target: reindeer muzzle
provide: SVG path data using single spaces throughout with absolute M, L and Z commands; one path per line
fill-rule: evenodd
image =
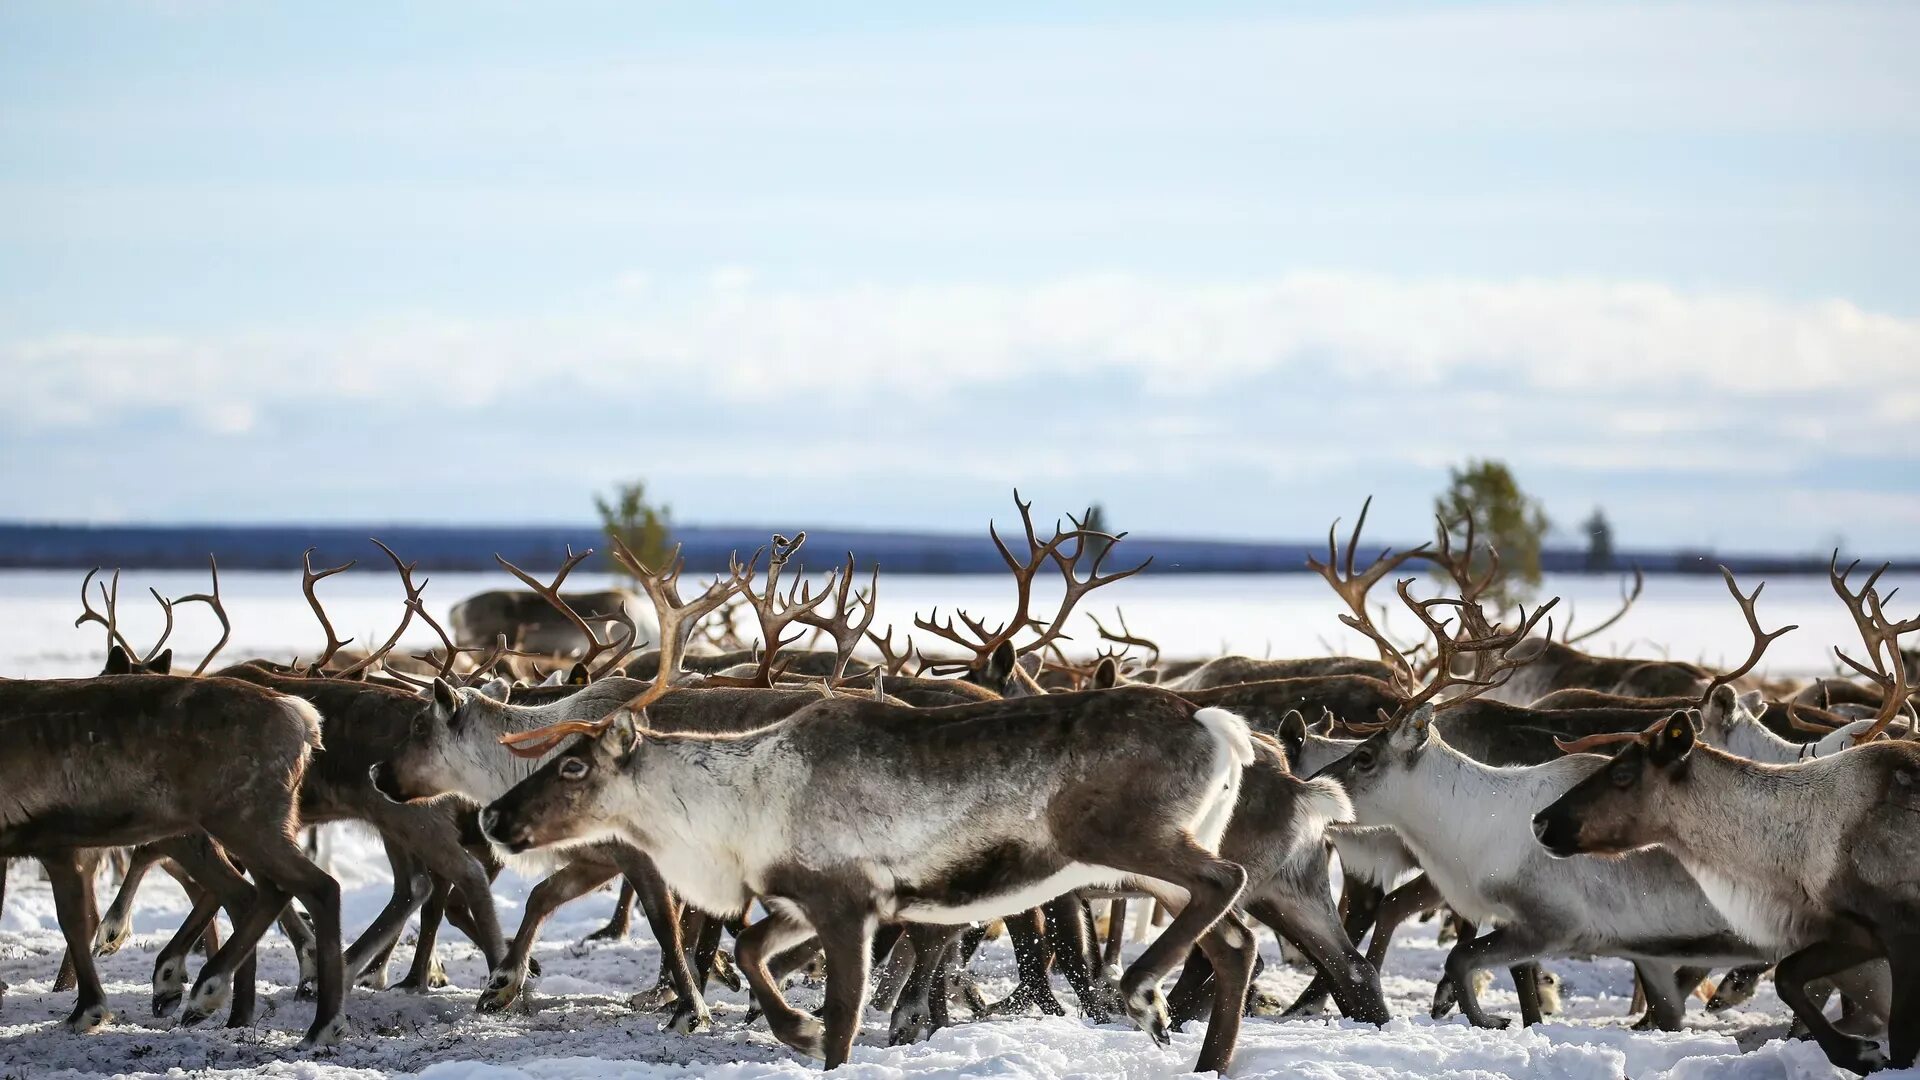
M 1568 858 L 1582 853 L 1578 843 L 1579 823 L 1566 813 L 1550 808 L 1536 815 L 1532 820 L 1532 827 L 1535 838 L 1554 858 Z

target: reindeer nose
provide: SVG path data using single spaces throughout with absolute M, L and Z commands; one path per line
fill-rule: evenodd
M 489 808 L 481 812 L 480 819 L 481 832 L 488 838 L 497 842 L 502 839 L 497 832 L 501 815 L 497 809 Z
M 1532 828 L 1533 834 L 1538 842 L 1545 844 L 1549 825 L 1543 813 L 1534 816 L 1532 820 Z

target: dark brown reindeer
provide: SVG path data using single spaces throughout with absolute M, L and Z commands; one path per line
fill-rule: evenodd
M 304 1044 L 314 1046 L 335 1043 L 344 1031 L 338 885 L 306 858 L 292 838 L 298 821 L 295 799 L 311 756 L 321 744 L 320 719 L 308 703 L 230 680 L 156 676 L 117 676 L 83 680 L 17 680 L 0 682 L 0 738 L 11 749 L 0 757 L 0 788 L 9 794 L 0 810 L 0 855 L 38 858 L 47 868 L 70 954 L 78 970 L 79 998 L 66 1023 L 76 1031 L 92 1031 L 111 1019 L 90 950 L 94 928 L 90 885 L 81 875 L 81 850 L 207 835 L 247 865 L 255 880 L 251 901 L 239 895 L 245 883 L 214 855 L 183 844 L 172 853 L 228 899 L 235 931 L 196 980 L 183 1022 L 196 1022 L 233 1000 L 237 1022 L 249 1022 L 253 946 L 292 896 L 300 899 L 313 917 L 319 942 L 319 1005 Z
M 1834 1064 L 1862 1074 L 1884 1066 L 1911 1067 L 1920 1053 L 1920 887 L 1911 870 L 1920 860 L 1920 838 L 1911 825 L 1920 810 L 1920 747 L 1907 740 L 1869 742 L 1845 753 L 1784 765 L 1758 764 L 1699 742 L 1691 716 L 1677 712 L 1663 723 L 1633 737 L 1609 762 L 1534 816 L 1538 841 L 1554 856 L 1621 853 L 1657 844 L 1672 852 L 1701 883 L 1713 903 L 1742 935 L 1786 954 L 1775 971 L 1777 991 Z M 1807 983 L 1882 957 L 1892 965 L 1890 1053 L 1884 1056 L 1874 1043 L 1839 1031 L 1808 995 Z M 1920 628 L 1920 619 L 1889 621 L 1871 579 L 1856 594 L 1836 565 L 1830 572 L 1834 588 L 1857 621 L 1868 658 L 1864 663 L 1840 653 L 1846 663 L 1882 683 L 1886 695 L 1875 725 L 1884 729 L 1904 705 L 1908 688 L 1897 639 Z
M 1125 688 L 919 711 L 849 696 L 824 700 L 771 727 L 732 736 L 672 735 L 646 731 L 624 710 L 563 750 L 482 814 L 487 834 L 513 851 L 615 836 L 648 851 L 670 884 L 703 910 L 730 914 L 757 895 L 771 913 L 740 936 L 738 960 L 781 1041 L 836 1066 L 847 1060 L 865 994 L 872 933 L 882 919 L 950 925 L 1017 912 L 1079 887 L 1135 879 L 1181 913 L 1123 978 L 1128 1014 L 1157 1040 L 1167 1039 L 1166 1011 L 1156 985 L 1197 940 L 1213 961 L 1221 983 L 1198 1067 L 1224 1070 L 1230 1062 L 1253 953 L 1253 937 L 1230 909 L 1246 879 L 1244 869 L 1213 854 L 1253 749 L 1243 723 L 1222 710 L 1200 710 L 1161 690 Z M 826 949 L 829 987 L 824 1023 L 789 1006 L 766 970 L 769 957 L 815 933 Z

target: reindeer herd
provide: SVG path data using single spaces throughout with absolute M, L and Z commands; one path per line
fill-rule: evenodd
M 406 592 L 399 624 L 380 647 L 353 651 L 329 621 L 316 586 L 347 567 L 304 568 L 303 589 L 325 639 L 310 661 L 214 664 L 231 631 L 218 588 L 160 605 L 207 604 L 224 632 L 189 675 L 173 675 L 170 649 L 135 649 L 117 625 L 118 582 L 82 581 L 80 621 L 104 628 L 107 671 L 87 680 L 0 680 L 0 859 L 35 859 L 46 869 L 67 948 L 58 984 L 77 993 L 67 1027 L 85 1033 L 112 1021 L 93 958 L 125 944 L 132 893 L 154 865 L 182 881 L 194 906 L 154 963 L 152 1009 L 191 1024 L 225 1011 L 229 1027 L 255 1020 L 255 944 L 276 921 L 300 956 L 301 993 L 316 999 L 306 1047 L 341 1040 L 350 985 L 386 986 L 390 952 L 417 916 L 418 943 L 400 989 L 445 986 L 434 944 L 448 922 L 483 953 L 490 973 L 477 1007 L 504 1010 L 528 991 L 540 927 L 560 905 L 619 878 L 623 894 L 606 936 L 623 935 L 632 896 L 661 944 L 660 980 L 631 999 L 690 1037 L 712 1026 L 704 987 L 740 980 L 780 1041 L 833 1067 L 846 1062 L 869 1003 L 887 1011 L 892 1042 L 917 1041 L 967 1011 L 1064 1013 L 1053 971 L 1093 1020 L 1128 1019 L 1156 1040 L 1204 1018 L 1197 1070 L 1227 1070 L 1260 961 L 1255 926 L 1267 926 L 1317 972 L 1288 1014 L 1389 1020 L 1378 976 L 1398 924 L 1440 907 L 1458 931 L 1432 1003 L 1482 1026 L 1506 1026 L 1479 1002 L 1489 971 L 1510 971 L 1527 1025 L 1553 1007 L 1549 957 L 1615 956 L 1634 966 L 1644 1028 L 1676 1029 L 1695 993 L 1732 1005 L 1770 974 L 1800 1033 L 1850 1071 L 1913 1065 L 1920 1050 L 1920 747 L 1909 699 L 1920 658 L 1899 646 L 1920 621 L 1889 619 L 1876 574 L 1829 573 L 1861 639 L 1835 649 L 1846 674 L 1795 685 L 1754 674 L 1775 631 L 1727 573 L 1754 645 L 1737 669 L 1590 655 L 1577 647 L 1626 611 L 1578 635 L 1553 629 L 1554 602 L 1512 612 L 1486 609 L 1498 559 L 1471 532 L 1441 522 L 1435 542 L 1356 564 L 1364 510 L 1346 543 L 1313 562 L 1377 657 L 1171 659 L 1120 620 L 1098 656 L 1070 652 L 1069 619 L 1089 592 L 1143 570 L 1105 568 L 1121 539 L 1072 524 L 1043 538 L 1016 494 L 1024 538 L 991 536 L 1015 584 L 1010 611 L 915 618 L 928 650 L 873 630 L 879 573 L 859 588 L 851 555 L 816 591 L 785 537 L 686 596 L 677 558 L 656 569 L 615 541 L 613 554 L 645 594 L 562 592 L 582 552 L 546 581 L 500 560 L 529 591 L 482 595 L 454 608 L 451 633 L 428 612 L 414 567 L 382 544 Z M 390 901 L 355 940 L 343 940 L 339 887 L 301 842 L 305 827 L 354 820 L 376 831 L 393 869 Z M 989 1003 L 967 970 L 985 935 L 1004 929 L 1017 960 L 1014 990 Z M 1391 590 L 1421 631 L 1416 643 L 1393 633 L 1375 591 L 1390 574 L 1428 565 L 1447 587 L 1423 600 L 1408 575 Z M 542 874 L 509 940 L 489 885 L 508 863 Z M 1170 920 L 1122 970 L 1127 904 L 1151 904 Z M 818 961 L 826 993 L 817 1015 L 789 1004 L 782 985 Z M 94 879 L 108 862 L 121 865 L 120 894 L 102 917 Z M 412 657 L 395 649 L 416 621 L 442 644 Z M 1036 586 L 1057 574 L 1058 607 L 1036 611 Z

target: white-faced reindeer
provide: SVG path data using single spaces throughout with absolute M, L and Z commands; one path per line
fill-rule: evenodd
M 451 797 L 468 805 L 483 806 L 532 773 L 559 740 L 525 742 L 526 754 L 510 753 L 500 745 L 504 739 L 570 721 L 597 720 L 637 699 L 669 688 L 679 672 L 679 659 L 694 625 L 746 585 L 752 571 L 735 562 L 730 577 L 717 581 L 692 600 L 682 600 L 678 584 L 682 566 L 677 556 L 665 570 L 653 571 L 619 548 L 654 603 L 660 632 L 659 668 L 652 683 L 622 678 L 600 678 L 552 703 L 540 706 L 508 705 L 499 689 L 454 688 L 441 679 L 433 682 L 430 709 L 370 772 L 374 787 L 391 801 L 404 802 Z M 677 991 L 671 1029 L 687 1032 L 708 1028 L 711 1017 L 682 952 L 678 913 L 647 856 L 625 844 L 608 843 L 569 850 L 560 866 L 533 890 L 519 931 L 503 957 L 494 964 L 480 1006 L 489 1011 L 504 1008 L 522 993 L 540 928 L 554 909 L 624 873 L 635 886 L 662 949 L 662 966 Z M 557 589 L 569 571 L 592 552 L 571 553 L 552 582 L 543 584 L 503 559 L 502 564 L 558 609 L 568 605 Z M 595 646 L 606 652 L 612 640 L 592 636 Z
M 1654 843 L 1675 856 L 1697 877 L 1714 906 L 1740 934 L 1783 956 L 1776 970 L 1777 991 L 1835 1064 L 1862 1073 L 1886 1065 L 1913 1066 L 1920 1051 L 1920 880 L 1913 871 L 1920 860 L 1920 747 L 1909 740 L 1868 742 L 1836 755 L 1779 765 L 1757 763 L 1700 743 L 1691 717 L 1678 712 L 1662 725 L 1636 736 L 1605 765 L 1537 813 L 1533 825 L 1542 848 L 1559 857 L 1639 851 Z M 1831 582 L 1855 619 L 1869 658 L 1864 664 L 1841 652 L 1841 658 L 1884 688 L 1882 712 L 1859 738 L 1873 741 L 1892 722 L 1907 700 L 1908 688 L 1897 640 L 1920 627 L 1920 617 L 1896 623 L 1886 618 L 1871 576 L 1856 594 L 1836 566 L 1830 569 Z M 1807 983 L 1882 957 L 1891 965 L 1890 1055 L 1882 1055 L 1875 1043 L 1839 1032 L 1808 995 Z
M 1198 709 L 1161 690 L 1122 688 L 923 711 L 850 697 L 823 701 L 771 727 L 736 735 L 669 735 L 647 731 L 623 710 L 596 735 L 580 738 L 483 812 L 483 829 L 512 851 L 617 838 L 646 850 L 671 886 L 704 911 L 734 914 L 758 896 L 770 912 L 741 935 L 736 955 L 778 1038 L 835 1066 L 847 1061 L 866 994 L 871 936 L 882 919 L 948 925 L 1012 914 L 1077 888 L 1135 883 L 1181 912 L 1122 979 L 1126 1008 L 1139 1027 L 1165 1042 L 1169 1022 L 1157 984 L 1198 941 L 1214 965 L 1219 987 L 1198 1068 L 1224 1070 L 1231 1059 L 1254 950 L 1252 934 L 1230 909 L 1246 880 L 1244 869 L 1215 855 L 1253 751 L 1244 723 L 1222 710 Z M 814 934 L 825 948 L 828 976 L 825 1023 L 788 1005 L 766 969 L 769 957 Z

